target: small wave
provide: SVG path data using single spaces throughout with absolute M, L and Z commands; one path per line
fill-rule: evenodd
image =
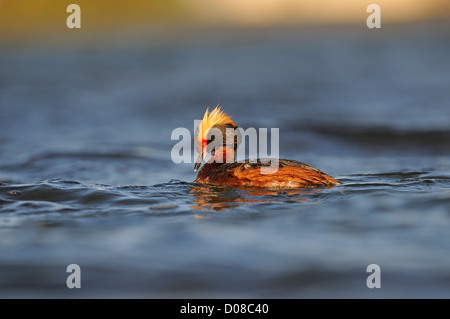
M 394 148 L 398 150 L 416 150 L 418 149 L 437 152 L 441 154 L 448 154 L 450 151 L 450 130 L 442 129 L 401 129 L 388 126 L 367 126 L 369 125 L 360 126 L 353 124 L 345 125 L 347 124 L 324 123 L 320 124 L 304 123 L 302 125 L 292 124 L 288 127 L 294 131 L 311 132 L 331 138 L 353 143 L 369 148 L 377 147 Z
M 400 171 L 338 176 L 343 184 L 333 188 L 318 189 L 268 190 L 257 188 L 245 188 L 239 189 L 221 186 L 204 185 L 178 180 L 147 186 L 132 185 L 126 186 L 118 186 L 97 184 L 89 185 L 78 181 L 63 179 L 52 179 L 33 184 L 2 183 L 0 187 L 0 207 L 2 211 L 21 216 L 57 214 L 66 218 L 90 218 L 94 216 L 120 216 L 124 215 L 153 216 L 163 216 L 194 215 L 200 212 L 261 212 L 280 211 L 303 205 L 327 201 L 338 201 L 343 197 L 361 194 L 369 195 L 383 193 L 423 191 L 435 187 L 450 187 L 450 174 L 431 171 Z M 447 197 L 437 201 L 448 201 Z
M 163 160 L 158 157 L 148 157 L 129 150 L 122 150 L 124 151 L 104 152 L 47 152 L 31 156 L 24 161 L 0 166 L 0 169 L 6 170 L 11 169 L 18 169 L 29 168 L 41 162 L 62 161 L 73 160 L 88 161 L 96 161 L 115 160 L 120 161 L 129 160 L 150 162 L 154 164 L 157 162 L 163 162 Z

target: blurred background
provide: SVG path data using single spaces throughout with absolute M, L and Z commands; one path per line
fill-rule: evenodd
M 13 162 L 56 153 L 99 152 L 157 158 L 168 166 L 172 165 L 168 155 L 175 142 L 169 139 L 171 131 L 178 126 L 193 129 L 193 120 L 201 117 L 206 107 L 221 104 L 242 127 L 281 127 L 281 156 L 293 156 L 297 159 L 324 158 L 325 154 L 337 154 L 350 160 L 364 152 L 377 155 L 404 152 L 409 155 L 420 148 L 421 153 L 448 152 L 447 71 L 449 3 L 443 0 L 421 1 L 379 1 L 382 29 L 368 29 L 366 25 L 368 1 L 350 0 L 346 1 L 266 0 L 260 1 L 136 0 L 125 3 L 117 1 L 78 1 L 81 11 L 81 29 L 69 29 L 66 25 L 68 1 L 52 1 L 0 0 L 1 70 L 0 103 L 4 137 L 2 161 Z M 105 182 L 143 184 L 164 182 L 171 178 L 192 180 L 194 176 L 187 165 L 174 165 L 172 175 L 145 168 L 129 174 L 99 174 Z M 61 171 L 45 173 L 39 168 L 36 179 L 71 175 L 64 166 Z M 342 163 L 329 167 L 337 173 L 349 172 Z M 93 177 L 88 169 L 85 178 Z M 338 138 L 344 145 L 329 138 Z
M 270 298 L 331 297 L 449 297 L 450 129 L 450 2 L 446 0 L 342 0 L 152 0 L 108 1 L 0 0 L 0 256 L 0 297 L 266 297 Z M 175 165 L 171 160 L 171 131 L 183 126 L 193 131 L 194 119 L 200 119 L 206 108 L 221 104 L 240 127 L 280 127 L 280 156 L 306 162 L 343 181 L 344 185 L 326 190 L 283 192 L 258 192 L 194 185 L 193 163 Z M 65 287 L 65 268 L 72 263 L 80 264 L 83 275 L 82 289 L 70 290 Z M 378 263 L 383 271 L 383 289 L 369 290 L 365 285 L 367 264 Z M 81 7 L 81 29 L 66 28 L 67 6 L 73 2 Z M 368 4 L 375 3 L 381 7 L 381 29 L 369 29 L 366 24 Z
M 314 1 L 310 0 L 217 0 L 213 1 L 201 0 L 132 0 L 128 2 L 97 0 L 62 1 L 40 0 L 36 1 L 20 0 L 15 1 L 0 0 L 2 40 L 37 42 L 49 43 L 54 36 L 71 37 L 74 33 L 65 29 L 66 9 L 69 4 L 76 3 L 83 9 L 83 30 L 78 32 L 86 42 L 86 36 L 101 33 L 108 38 L 118 36 L 129 30 L 148 31 L 155 28 L 171 28 L 175 33 L 179 33 L 181 28 L 190 27 L 236 27 L 255 28 L 277 26 L 320 25 L 327 24 L 340 25 L 344 24 L 362 26 L 367 18 L 366 9 L 369 4 L 376 3 L 381 7 L 383 24 L 389 25 L 449 18 L 450 12 L 450 4 L 444 0 L 432 0 L 428 1 L 414 0 L 378 1 L 354 0 L 339 1 L 333 0 Z

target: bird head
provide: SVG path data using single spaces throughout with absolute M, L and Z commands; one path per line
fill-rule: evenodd
M 194 171 L 198 170 L 206 156 L 210 153 L 214 153 L 222 147 L 233 151 L 233 157 L 241 139 L 239 131 L 236 124 L 231 120 L 231 116 L 225 113 L 219 105 L 211 111 L 207 109 L 201 121 L 195 130 L 194 137 L 194 144 L 198 154 L 195 164 Z

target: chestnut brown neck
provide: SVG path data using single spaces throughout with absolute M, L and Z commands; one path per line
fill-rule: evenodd
M 215 151 L 213 157 L 207 162 L 211 163 L 213 162 L 220 163 L 232 163 L 235 161 L 236 155 L 234 148 L 231 148 L 226 146 L 222 146 L 222 147 Z

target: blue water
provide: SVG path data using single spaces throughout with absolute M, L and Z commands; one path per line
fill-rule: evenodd
M 356 27 L 194 31 L 168 37 L 119 37 L 109 41 L 39 46 L 0 46 L 0 297 L 173 298 L 450 298 L 450 76 L 450 27 L 445 23 L 408 26 L 389 26 L 376 31 Z M 280 128 L 280 157 L 302 161 L 317 167 L 344 183 L 331 189 L 268 191 L 196 185 L 193 164 L 174 164 L 171 159 L 171 131 L 181 126 L 193 130 L 193 120 L 201 117 L 206 107 L 221 104 L 240 127 Z M 66 288 L 67 266 L 74 263 L 81 267 L 81 289 Z M 381 289 L 367 289 L 368 264 L 378 264 L 381 269 Z

